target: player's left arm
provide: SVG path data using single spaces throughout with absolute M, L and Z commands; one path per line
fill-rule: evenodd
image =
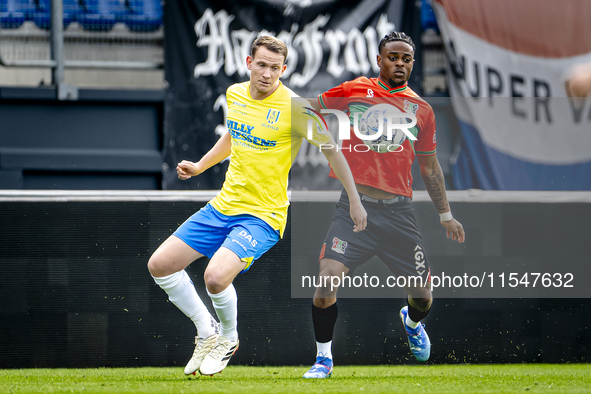
M 451 216 L 451 210 L 447 198 L 443 172 L 435 153 L 431 155 L 418 155 L 417 157 L 419 162 L 421 174 L 428 193 L 437 210 L 441 214 L 448 214 L 444 216 Z M 453 217 L 448 220 L 441 220 L 441 225 L 446 228 L 447 237 L 457 241 L 462 244 L 465 239 L 465 235 L 462 224 Z
M 350 203 L 350 214 L 352 219 L 355 224 L 354 228 L 354 232 L 359 232 L 364 230 L 367 224 L 367 213 L 362 204 L 355 185 L 354 179 L 349 166 L 343 154 L 338 151 L 336 143 L 332 137 L 328 143 L 322 145 L 322 151 L 330 164 L 331 167 L 336 175 L 343 185 L 348 195 Z

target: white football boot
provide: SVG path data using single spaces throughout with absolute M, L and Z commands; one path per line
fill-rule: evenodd
M 204 359 L 212 350 L 216 344 L 219 336 L 219 323 L 215 322 L 215 333 L 207 338 L 206 339 L 202 339 L 197 336 L 195 339 L 195 344 L 196 344 L 193 355 L 187 364 L 184 371 L 187 376 L 191 374 L 195 375 L 196 371 L 200 368 Z
M 212 375 L 221 372 L 227 365 L 230 359 L 238 349 L 239 345 L 239 341 L 231 341 L 225 337 L 219 336 L 213 349 L 204 359 L 200 367 L 200 373 L 203 375 Z

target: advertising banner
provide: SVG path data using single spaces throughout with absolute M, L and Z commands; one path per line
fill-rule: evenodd
M 420 9 L 414 1 L 398 0 L 315 1 L 305 0 L 280 2 L 274 1 L 230 1 L 180 0 L 166 2 L 164 15 L 165 35 L 165 104 L 163 189 L 219 189 L 223 183 L 227 162 L 215 166 L 191 182 L 182 182 L 177 178 L 175 168 L 181 160 L 197 161 L 212 147 L 220 136 L 227 132 L 226 117 L 227 113 L 226 90 L 231 84 L 247 81 L 249 77 L 246 62 L 253 40 L 262 34 L 275 35 L 288 45 L 287 68 L 281 79 L 284 84 L 302 97 L 313 97 L 345 81 L 361 76 L 376 77 L 379 71 L 376 60 L 379 40 L 393 30 L 405 30 L 420 47 Z M 292 179 L 305 178 L 307 184 L 330 188 L 331 181 L 328 177 L 328 167 L 324 156 L 304 143 L 292 169 Z M 417 60 L 410 86 L 420 94 L 420 52 L 417 48 Z

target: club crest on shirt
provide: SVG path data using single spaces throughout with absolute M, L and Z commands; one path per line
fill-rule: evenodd
M 367 89 L 367 97 L 374 97 L 374 93 L 372 89 Z
M 416 115 L 417 112 L 419 108 L 419 104 L 416 104 L 411 102 L 407 100 L 404 100 L 404 111 L 407 112 L 411 112 Z
M 270 108 L 272 109 L 269 109 L 266 119 L 267 123 L 271 125 L 272 125 L 278 122 L 280 115 L 281 111 L 274 109 Z
M 337 253 L 341 254 L 345 254 L 346 249 L 348 245 L 347 241 L 345 241 L 341 240 L 336 237 L 334 237 L 331 249 Z

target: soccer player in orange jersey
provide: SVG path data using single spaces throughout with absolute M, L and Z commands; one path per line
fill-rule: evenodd
M 345 275 L 374 256 L 378 256 L 395 275 L 421 277 L 420 286 L 406 287 L 408 306 L 403 307 L 399 314 L 408 336 L 410 349 L 417 360 L 426 361 L 430 354 L 430 342 L 421 320 L 428 314 L 432 301 L 429 266 L 411 205 L 412 189 L 411 167 L 416 155 L 426 188 L 440 216 L 441 225 L 447 230 L 447 236 L 462 243 L 465 237 L 462 225 L 453 217 L 447 200 L 443 173 L 436 156 L 435 120 L 432 108 L 406 85 L 413 68 L 415 47 L 410 37 L 400 32 L 393 32 L 384 37 L 379 44 L 377 60 L 380 70 L 378 78 L 361 77 L 333 88 L 318 97 L 317 109 L 328 108 L 348 112 L 351 120 L 356 119 L 355 112 L 364 113 L 378 103 L 388 103 L 416 118 L 417 124 L 409 130 L 417 140 L 406 138 L 401 147 L 385 153 L 364 149 L 364 142 L 351 131 L 351 139 L 343 141 L 342 150 L 352 171 L 357 189 L 368 214 L 368 224 L 365 231 L 357 233 L 350 231 L 351 222 L 346 213 L 350 204 L 346 192 L 342 194 L 320 255 L 320 277 Z M 331 346 L 337 314 L 336 289 L 318 287 L 313 298 L 312 314 L 317 346 L 317 360 L 310 370 L 304 374 L 304 378 L 326 378 L 331 376 L 333 369 Z

